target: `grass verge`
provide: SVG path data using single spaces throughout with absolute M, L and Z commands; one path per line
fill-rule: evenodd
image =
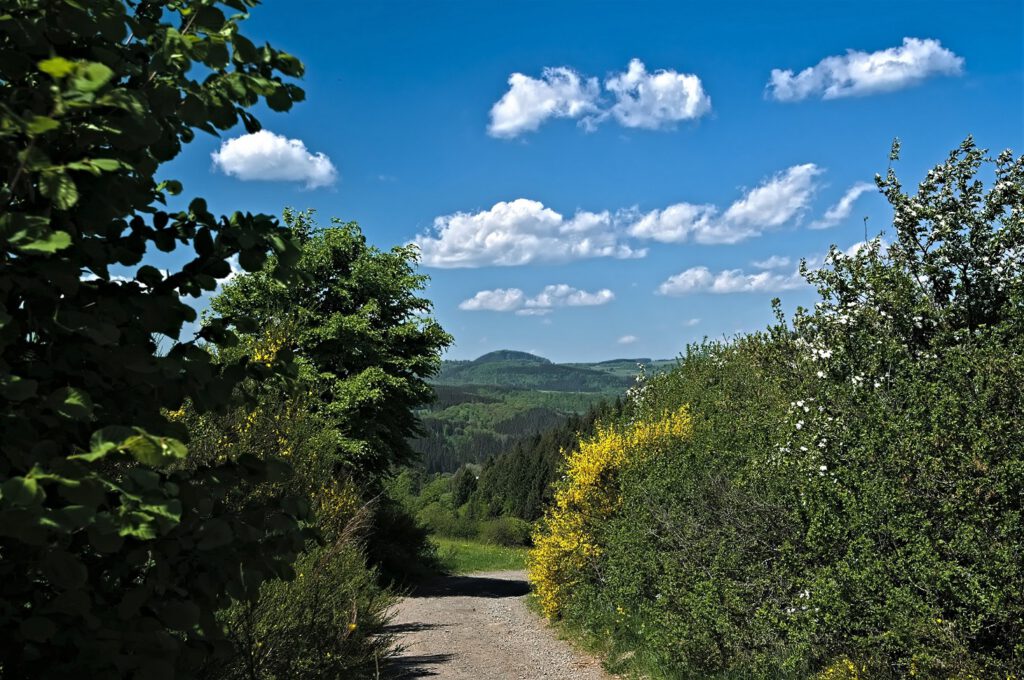
M 431 535 L 430 540 L 435 546 L 441 566 L 447 572 L 459 574 L 483 571 L 516 570 L 525 568 L 527 548 L 501 546 L 463 539 L 457 539 Z

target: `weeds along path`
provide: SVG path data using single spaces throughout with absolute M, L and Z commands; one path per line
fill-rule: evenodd
M 441 577 L 426 584 L 397 605 L 391 626 L 404 650 L 391 666 L 385 678 L 436 678 L 442 680 L 527 680 L 536 678 L 550 680 L 607 680 L 612 677 L 604 672 L 597 660 L 584 655 L 556 636 L 554 631 L 538 616 L 527 609 L 525 600 L 529 589 L 524 571 L 500 571 Z

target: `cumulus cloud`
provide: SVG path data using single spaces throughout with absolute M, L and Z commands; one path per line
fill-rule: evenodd
M 517 288 L 499 289 L 478 291 L 473 297 L 463 301 L 459 305 L 459 309 L 470 311 L 513 311 L 522 307 L 525 297 L 523 291 Z
M 617 340 L 618 344 L 622 344 L 624 345 L 631 344 L 635 343 L 638 339 L 635 335 L 624 335 Z
M 765 270 L 783 268 L 789 266 L 790 262 L 790 258 L 788 257 L 774 255 L 763 260 L 751 262 L 753 266 L 759 269 Z
M 513 73 L 508 80 L 510 88 L 491 109 L 488 133 L 495 137 L 515 137 L 522 133 L 536 130 L 543 122 L 552 117 L 581 119 L 598 113 L 599 84 L 597 78 L 585 78 L 570 68 L 564 67 L 544 68 L 541 79 L 533 78 L 520 73 Z
M 214 165 L 225 174 L 244 181 L 284 181 L 303 182 L 308 189 L 333 185 L 337 178 L 337 171 L 328 157 L 322 153 L 311 154 L 301 140 L 288 138 L 265 130 L 260 131 L 224 141 L 219 149 L 211 154 Z
M 679 121 L 697 119 L 711 110 L 711 100 L 704 90 L 700 78 L 692 74 L 683 74 L 667 69 L 648 73 L 643 61 L 632 58 L 627 71 L 609 77 L 605 82 L 605 88 L 614 96 L 616 101 L 609 111 L 616 121 L 625 127 L 634 128 L 656 129 L 668 127 Z
M 837 203 L 829 208 L 825 213 L 822 218 L 813 222 L 810 226 L 811 229 L 822 229 L 829 228 L 848 218 L 852 211 L 854 202 L 864 193 L 875 188 L 875 184 L 864 182 L 859 182 L 850 187 Z
M 678 296 L 695 293 L 715 293 L 719 294 L 749 292 L 777 292 L 799 288 L 805 286 L 806 282 L 797 270 L 790 274 L 783 274 L 772 271 L 764 271 L 756 273 L 746 273 L 740 269 L 736 269 L 713 272 L 706 267 L 701 266 L 688 269 L 667 279 L 658 287 L 658 293 L 663 295 Z
M 633 236 L 668 243 L 679 243 L 691 240 L 704 244 L 732 244 L 757 236 L 767 230 L 778 227 L 805 211 L 817 186 L 815 179 L 822 171 L 817 165 L 809 163 L 792 167 L 767 179 L 732 204 L 721 215 L 716 205 L 681 203 L 646 213 L 630 225 L 628 231 Z
M 609 96 L 602 101 L 600 85 L 597 78 L 585 76 L 566 66 L 544 68 L 539 79 L 517 72 L 508 77 L 509 90 L 491 107 L 488 133 L 494 137 L 511 138 L 537 130 L 542 123 L 552 118 L 575 118 L 581 126 L 590 131 L 610 117 L 627 128 L 662 129 L 671 128 L 676 122 L 699 118 L 711 110 L 711 102 L 698 76 L 665 69 L 649 73 L 641 60 L 632 58 L 626 71 L 610 75 L 603 84 Z
M 578 289 L 566 284 L 547 285 L 541 292 L 532 297 L 527 297 L 522 290 L 517 288 L 486 290 L 477 292 L 474 296 L 460 303 L 459 308 L 468 311 L 483 311 L 514 312 L 519 315 L 528 316 L 546 315 L 554 309 L 564 307 L 595 306 L 607 304 L 615 298 L 614 293 L 608 289 L 603 289 L 593 292 Z
M 413 242 L 419 247 L 424 265 L 442 268 L 465 268 L 487 266 L 509 266 L 600 257 L 628 258 L 643 257 L 647 250 L 634 249 L 622 242 L 609 212 L 596 213 L 580 211 L 570 219 L 536 201 L 521 198 L 508 202 L 499 202 L 489 209 L 473 213 L 457 213 L 436 218 L 431 231 L 416 237 Z
M 713 234 L 717 228 L 717 216 L 718 210 L 714 205 L 684 203 L 673 204 L 666 208 L 645 213 L 629 226 L 629 233 L 635 237 L 655 240 L 666 243 L 680 243 L 688 240 L 692 237 L 696 240 L 700 240 Z
M 897 90 L 917 84 L 930 76 L 941 75 L 958 75 L 962 73 L 964 60 L 946 48 L 937 40 L 905 37 L 902 45 L 870 53 L 850 49 L 846 54 L 827 57 L 814 66 L 805 69 L 796 74 L 791 70 L 773 69 L 767 87 L 768 95 L 779 101 L 799 101 L 815 95 L 827 99 L 866 95 Z

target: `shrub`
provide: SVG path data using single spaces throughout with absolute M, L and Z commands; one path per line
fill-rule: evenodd
M 376 584 L 376 573 L 367 567 L 358 543 L 352 540 L 342 540 L 332 545 L 316 547 L 302 555 L 295 565 L 297 576 L 291 582 L 273 581 L 262 585 L 258 599 L 236 603 L 223 616 L 237 653 L 230 664 L 208 670 L 207 677 L 243 680 L 286 678 L 377 678 L 380 668 L 394 652 L 394 638 L 386 632 L 389 610 L 397 598 Z
M 401 584 L 413 581 L 437 570 L 437 554 L 428 538 L 428 533 L 408 510 L 385 495 L 381 495 L 373 501 L 373 518 L 366 540 L 367 559 L 377 570 L 382 582 L 389 584 Z
M 502 517 L 483 521 L 479 523 L 479 537 L 484 541 L 498 545 L 509 546 L 526 546 L 530 544 L 532 527 L 530 523 L 515 517 Z
M 691 347 L 676 369 L 632 391 L 631 428 L 650 427 L 666 411 L 686 403 L 693 414 L 693 431 L 656 455 L 641 455 L 603 430 L 574 456 L 531 556 L 532 575 L 544 610 L 605 644 L 615 665 L 656 677 L 1015 677 L 1024 665 L 1024 526 L 1021 501 L 1024 494 L 1024 208 L 1024 160 L 1006 152 L 994 160 L 994 180 L 987 192 L 977 174 L 989 159 L 969 139 L 907 195 L 892 172 L 877 183 L 894 208 L 894 243 L 876 239 L 849 256 L 833 249 L 822 269 L 807 273 L 822 297 L 813 311 L 799 310 L 790 329 L 783 324 L 734 341 Z
M 631 463 L 660 453 L 668 446 L 691 433 L 693 423 L 685 406 L 654 420 L 642 420 L 626 426 L 606 425 L 598 428 L 594 437 L 581 443 L 578 451 L 570 455 L 567 461 L 565 482 L 556 490 L 553 506 L 543 520 L 533 539 L 535 547 L 529 554 L 529 575 L 542 609 L 548 617 L 558 616 L 573 593 L 573 588 L 593 573 L 593 569 L 603 550 L 597 535 L 600 525 L 611 517 L 619 503 L 619 474 Z

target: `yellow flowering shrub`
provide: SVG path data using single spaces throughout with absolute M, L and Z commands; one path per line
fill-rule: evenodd
M 568 592 L 586 571 L 586 567 L 601 555 L 601 547 L 595 539 L 595 528 L 614 513 L 619 503 L 617 480 L 619 473 L 630 464 L 658 454 L 671 442 L 687 438 L 693 433 L 692 417 L 685 406 L 653 420 L 645 420 L 625 426 L 600 426 L 593 437 L 581 442 L 579 449 L 568 457 L 564 481 L 556 491 L 553 504 L 533 538 L 534 546 L 528 557 L 529 576 L 544 614 L 550 618 L 557 616 Z
M 289 340 L 287 332 L 282 327 L 271 327 L 264 330 L 260 336 L 251 341 L 250 356 L 253 362 L 260 363 L 269 366 L 274 362 L 279 351 L 286 345 Z
M 862 676 L 856 664 L 848 658 L 841 658 L 829 666 L 817 676 L 817 680 L 859 680 Z

